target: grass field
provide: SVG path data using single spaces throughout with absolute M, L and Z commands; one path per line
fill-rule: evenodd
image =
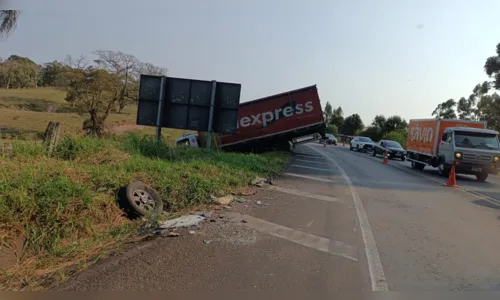
M 64 99 L 66 95 L 64 91 L 52 88 L 38 88 L 36 89 L 0 89 L 0 139 L 20 138 L 23 139 L 37 139 L 45 130 L 50 121 L 61 123 L 63 135 L 68 134 L 81 134 L 83 121 L 87 116 L 78 114 L 77 110 L 69 105 Z M 106 126 L 108 129 L 116 126 L 128 124 L 136 124 L 136 105 L 130 105 L 120 114 L 112 112 L 108 118 Z M 162 134 L 167 141 L 173 141 L 183 133 L 179 130 L 163 129 Z M 149 127 L 141 129 L 147 133 L 154 134 L 154 128 Z

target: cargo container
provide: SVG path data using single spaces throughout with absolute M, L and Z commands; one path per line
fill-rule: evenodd
M 451 169 L 454 165 L 456 173 L 475 175 L 478 181 L 484 181 L 488 178 L 488 174 L 497 174 L 499 165 L 500 155 L 500 147 L 497 131 L 487 129 L 486 122 L 458 120 L 434 119 L 423 119 L 421 120 L 410 120 L 408 129 L 407 160 L 411 162 L 413 168 L 421 170 L 427 165 L 438 168 L 440 174 L 444 176 L 448 176 Z
M 223 149 L 249 151 L 266 150 L 272 148 L 284 149 L 290 147 L 290 144 L 312 140 L 310 139 L 299 139 L 299 137 L 308 136 L 314 136 L 317 138 L 324 134 L 325 128 L 322 109 L 316 85 L 311 86 L 274 95 L 240 104 L 238 121 L 237 126 L 238 130 L 235 134 L 223 135 L 218 136 L 218 143 Z

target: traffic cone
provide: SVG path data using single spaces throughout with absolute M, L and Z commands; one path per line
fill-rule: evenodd
M 457 187 L 456 182 L 455 165 L 453 165 L 451 170 L 449 176 L 447 183 L 445 185 L 448 187 Z
M 386 150 L 384 153 L 384 158 L 383 162 L 384 164 L 388 164 L 388 153 Z
M 324 142 L 323 147 L 326 147 L 326 142 Z

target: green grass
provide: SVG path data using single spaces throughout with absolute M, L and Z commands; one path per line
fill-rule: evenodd
M 86 261 L 101 252 L 113 247 L 134 233 L 138 225 L 137 221 L 128 221 L 116 204 L 116 190 L 134 180 L 140 180 L 158 190 L 170 213 L 179 212 L 197 205 L 209 203 L 210 195 L 222 192 L 230 192 L 248 184 L 256 176 L 277 175 L 282 171 L 290 156 L 286 153 L 273 152 L 261 155 L 211 152 L 207 153 L 200 149 L 186 148 L 172 148 L 162 141 L 156 141 L 150 135 L 126 134 L 106 139 L 96 139 L 79 136 L 66 136 L 57 146 L 51 157 L 47 156 L 45 148 L 38 142 L 14 141 L 11 152 L 0 159 L 0 248 L 13 249 L 16 241 L 24 241 L 22 249 L 18 255 L 18 263 L 0 276 L 1 288 L 21 288 L 21 280 L 31 286 L 37 282 L 34 275 L 58 272 L 70 262 Z

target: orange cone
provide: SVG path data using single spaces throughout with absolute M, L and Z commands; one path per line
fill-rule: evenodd
M 456 182 L 455 165 L 453 165 L 451 170 L 449 176 L 447 183 L 445 185 L 448 187 L 457 187 Z
M 326 147 L 326 142 L 324 142 L 323 147 Z
M 386 150 L 384 153 L 384 158 L 383 162 L 384 164 L 388 164 L 388 153 Z

